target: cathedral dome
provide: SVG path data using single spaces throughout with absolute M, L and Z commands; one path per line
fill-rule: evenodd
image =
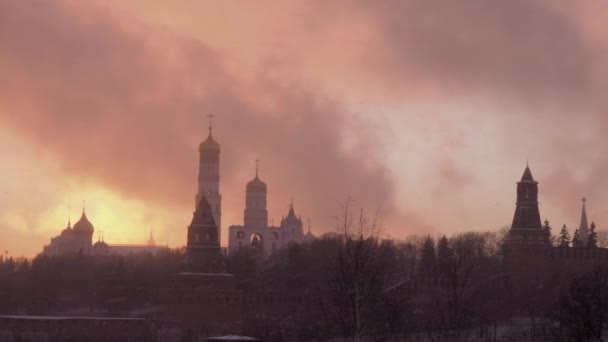
M 109 245 L 102 240 L 98 240 L 92 247 L 93 255 L 101 256 L 108 255 L 109 255 L 110 249 Z
M 247 184 L 246 190 L 249 191 L 267 191 L 267 186 L 265 182 L 263 182 L 256 174 L 256 177 Z
M 72 230 L 71 223 L 68 221 L 67 227 L 63 230 L 62 229 L 61 235 L 65 235 L 70 233 Z
M 92 246 L 97 249 L 102 248 L 109 248 L 108 244 L 103 241 L 99 241 L 97 242 Z
M 220 147 L 219 143 L 215 141 L 210 133 L 205 141 L 202 142 L 199 146 L 199 151 L 200 153 L 207 152 L 218 152 L 220 151 Z
M 94 227 L 92 223 L 88 220 L 84 211 L 84 209 L 81 217 L 78 222 L 74 223 L 73 230 L 75 231 L 88 233 L 93 234 L 94 230 Z

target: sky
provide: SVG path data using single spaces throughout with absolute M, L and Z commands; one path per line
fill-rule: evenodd
M 229 224 L 242 224 L 245 185 L 255 174 L 255 159 L 261 159 L 260 176 L 268 185 L 269 218 L 277 225 L 293 196 L 295 208 L 316 235 L 335 230 L 334 219 L 349 196 L 370 213 L 381 210 L 384 236 L 400 239 L 412 234 L 451 234 L 472 230 L 496 230 L 512 222 L 516 185 L 528 161 L 540 188 L 541 216 L 550 220 L 556 232 L 563 223 L 574 229 L 580 218 L 581 198 L 586 196 L 588 214 L 601 230 L 608 221 L 608 138 L 608 86 L 608 5 L 603 1 L 548 1 L 424 0 L 371 2 L 361 0 L 313 1 L 148 1 L 0 1 L 0 235 L 0 250 L 14 256 L 35 256 L 52 237 L 79 218 L 85 201 L 87 215 L 108 243 L 144 243 L 153 229 L 156 241 L 176 248 L 185 244 L 186 230 L 194 211 L 199 143 L 207 137 L 207 114 L 214 113 L 214 137 L 221 145 L 221 192 L 223 196 L 223 245 Z

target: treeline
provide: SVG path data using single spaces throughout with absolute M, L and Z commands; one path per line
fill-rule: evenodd
M 440 341 L 496 340 L 498 325 L 513 316 L 509 306 L 511 283 L 503 268 L 502 251 L 506 230 L 495 232 L 465 232 L 448 237 L 413 236 L 401 241 L 380 238 L 378 227 L 361 214 L 356 220 L 348 219 L 334 232 L 305 245 L 294 244 L 268 257 L 256 250 L 244 249 L 226 258 L 226 270 L 236 276 L 240 287 L 244 292 L 244 333 L 261 338 L 265 341 L 301 341 L 322 340 L 333 337 L 370 341 L 402 340 L 409 335 L 424 336 Z M 154 317 L 161 315 L 161 292 L 167 287 L 170 276 L 185 269 L 183 249 L 155 255 L 138 255 L 123 257 L 96 257 L 77 255 L 48 257 L 40 256 L 31 261 L 0 258 L 0 314 L 137 316 Z M 548 327 L 528 329 L 546 340 L 577 340 L 579 335 L 590 341 L 608 327 L 608 271 L 598 268 L 592 274 L 576 279 L 555 296 L 555 307 L 542 316 L 550 321 Z
M 381 239 L 376 219 L 367 217 L 363 212 L 352 215 L 347 206 L 335 233 L 325 235 L 310 244 L 292 245 L 267 259 L 255 251 L 244 249 L 228 258 L 228 270 L 236 276 L 245 292 L 246 333 L 260 337 L 266 341 L 300 340 L 307 341 L 332 337 L 385 341 L 391 339 L 401 339 L 415 332 L 450 336 L 456 331 L 494 322 L 500 318 L 500 290 L 503 286 L 502 245 L 506 232 L 476 232 L 462 233 L 449 237 L 413 236 L 403 241 Z
M 0 259 L 0 314 L 55 315 L 88 315 L 129 316 L 136 310 L 152 310 L 159 305 L 160 292 L 167 283 L 169 275 L 181 271 L 183 267 L 183 251 L 176 250 L 156 255 L 145 254 L 123 257 L 116 256 L 100 257 L 87 256 L 79 254 L 55 256 L 38 256 L 31 261 L 24 259 L 14 260 L 10 258 L 6 260 Z
M 372 236 L 346 236 L 339 234 L 328 234 L 308 245 L 293 245 L 266 259 L 256 252 L 245 249 L 229 258 L 228 270 L 235 274 L 245 292 L 246 331 L 267 341 L 296 340 L 311 340 L 337 336 L 354 338 L 366 337 L 381 340 L 403 337 L 414 332 L 448 332 L 469 327 L 492 318 L 492 305 L 497 304 L 497 288 L 492 284 L 502 276 L 500 236 L 496 233 L 461 233 L 450 238 L 442 237 L 436 242 L 432 237 L 412 237 L 405 241 L 382 240 Z

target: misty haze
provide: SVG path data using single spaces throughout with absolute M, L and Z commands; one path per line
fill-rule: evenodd
M 608 4 L 600 1 L 481 0 L 327 1 L 310 0 L 260 1 L 215 0 L 35 1 L 0 0 L 0 331 L 0 342 L 103 341 L 251 341 L 404 342 L 608 341 L 608 147 L 608 58 Z

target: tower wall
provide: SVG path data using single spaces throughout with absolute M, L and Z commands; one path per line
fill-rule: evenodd
M 267 195 L 266 191 L 255 189 L 257 190 L 248 190 L 246 193 L 246 208 L 244 214 L 244 226 L 247 228 L 251 228 L 260 229 L 268 227 Z

